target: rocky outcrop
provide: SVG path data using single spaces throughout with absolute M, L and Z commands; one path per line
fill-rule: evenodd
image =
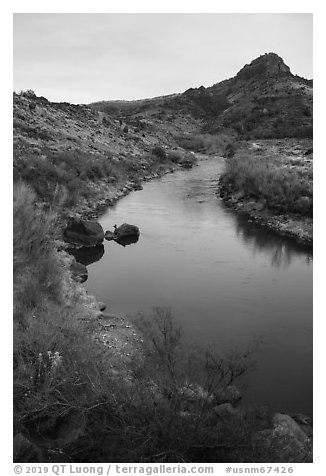
M 292 417 L 286 414 L 276 413 L 274 416 L 273 421 L 274 427 L 274 431 L 281 435 L 285 435 L 290 436 L 294 438 L 298 441 L 303 444 L 307 442 L 308 438 L 306 434 L 300 427 Z
M 290 68 L 286 65 L 281 57 L 274 53 L 267 53 L 259 57 L 252 61 L 249 65 L 245 65 L 237 74 L 237 78 L 248 79 L 253 77 L 258 78 L 256 77 L 276 76 L 282 74 L 291 73 Z
M 286 414 L 276 413 L 273 418 L 273 428 L 260 431 L 254 434 L 252 438 L 252 443 L 257 453 L 264 453 L 268 459 L 273 454 L 273 460 L 269 462 L 281 461 L 284 463 L 289 463 L 312 462 L 312 441 L 291 416 Z
M 95 246 L 103 242 L 104 238 L 104 232 L 102 226 L 98 222 L 94 221 L 83 220 L 78 218 L 70 218 L 66 227 L 63 234 L 65 241 L 69 243 L 90 247 Z

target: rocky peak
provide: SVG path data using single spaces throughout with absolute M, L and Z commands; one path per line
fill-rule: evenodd
M 282 74 L 291 73 L 290 68 L 286 65 L 281 57 L 274 53 L 267 53 L 252 61 L 249 65 L 245 65 L 237 74 L 237 78 L 246 79 L 257 77 L 276 76 Z

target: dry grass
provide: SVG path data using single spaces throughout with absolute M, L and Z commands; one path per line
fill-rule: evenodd
M 227 159 L 226 164 L 226 170 L 222 181 L 230 185 L 232 190 L 243 193 L 245 197 L 257 200 L 263 201 L 267 208 L 277 213 L 291 213 L 311 217 L 313 210 L 313 194 L 312 171 L 311 163 L 299 157 L 294 159 L 289 153 L 285 154 L 280 153 L 280 147 L 260 148 L 254 150 L 239 150 L 236 155 Z

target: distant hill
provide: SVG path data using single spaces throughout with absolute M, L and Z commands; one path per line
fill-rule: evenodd
M 207 88 L 203 87 L 189 89 L 183 93 L 136 101 L 103 101 L 91 104 L 92 108 L 118 117 L 136 120 L 150 119 L 156 122 L 167 121 L 170 128 L 181 124 L 185 119 L 193 121 L 197 124 L 197 132 L 215 134 L 231 130 L 243 139 L 262 138 L 293 137 L 312 137 L 313 81 L 293 75 L 281 57 L 274 53 L 268 53 L 261 56 L 242 68 L 235 77 L 226 80 Z

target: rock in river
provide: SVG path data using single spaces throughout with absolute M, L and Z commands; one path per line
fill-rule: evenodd
M 134 225 L 130 225 L 130 224 L 125 223 L 120 226 L 116 228 L 115 235 L 116 233 L 116 238 L 123 238 L 131 236 L 139 236 L 140 232 L 138 227 Z
M 114 232 L 110 231 L 105 231 L 105 239 L 109 241 L 113 240 L 120 244 L 124 246 L 137 242 L 139 238 L 140 232 L 137 226 L 125 223 L 118 227 L 115 224 L 115 228 Z
M 98 222 L 94 221 L 90 221 L 84 220 L 77 218 L 70 218 L 66 227 L 63 234 L 65 241 L 74 244 L 86 246 L 95 246 L 103 242 L 104 238 L 104 232 L 101 226 Z

